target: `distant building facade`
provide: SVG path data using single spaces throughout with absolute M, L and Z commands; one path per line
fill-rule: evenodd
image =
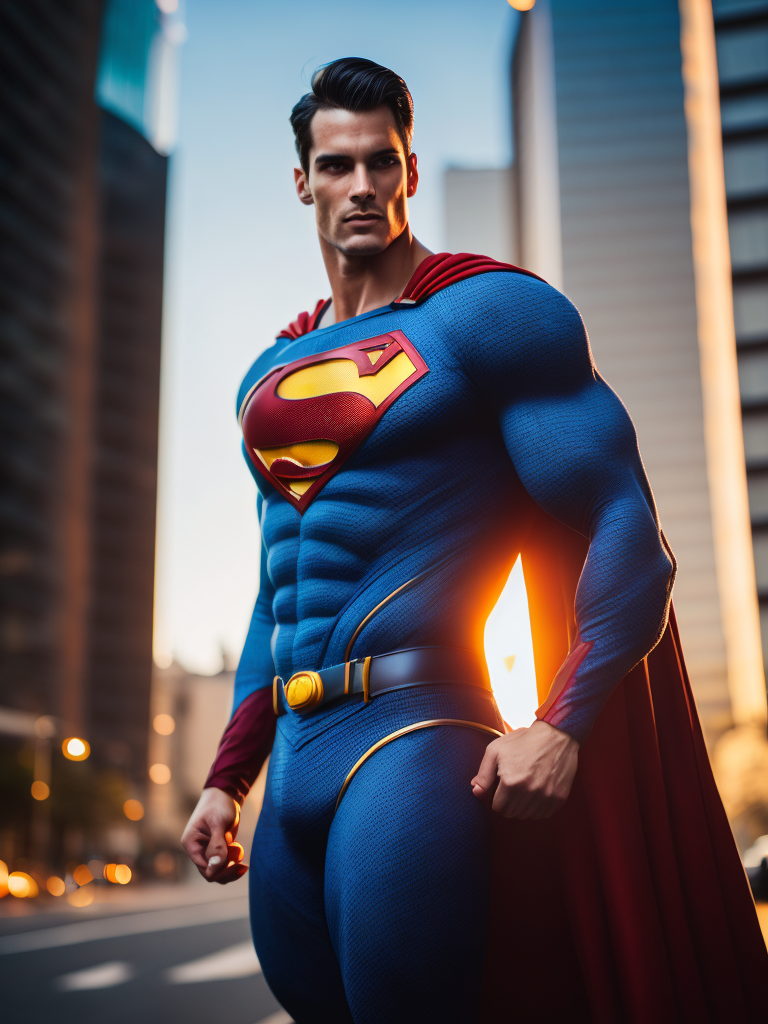
M 164 668 L 155 666 L 153 677 L 149 755 L 150 766 L 161 765 L 169 771 L 156 777 L 168 781 L 150 782 L 146 808 L 145 847 L 153 859 L 156 873 L 177 876 L 193 869 L 186 857 L 179 858 L 179 838 L 200 795 L 217 751 L 220 739 L 230 717 L 233 699 L 235 670 L 225 660 L 222 670 L 215 675 L 205 676 L 188 672 L 176 662 Z M 248 851 L 262 802 L 266 777 L 266 763 L 242 807 L 239 840 Z M 170 870 L 162 870 L 165 863 Z
M 78 734 L 90 742 L 93 766 L 120 773 L 131 791 L 143 791 L 146 781 L 150 702 L 160 353 L 167 156 L 158 150 L 157 62 L 163 54 L 163 17 L 153 0 L 5 0 L 0 6 L 0 106 L 4 125 L 0 145 L 5 186 L 0 192 L 0 233 L 3 264 L 0 326 L 3 441 L 0 459 L 0 712 L 0 733 L 23 735 L 18 714 L 52 717 L 60 737 Z
M 768 191 L 768 145 L 765 114 L 759 139 L 752 123 L 749 154 L 726 150 L 725 177 L 732 184 L 736 167 L 764 167 L 762 191 L 729 202 L 739 356 L 737 373 L 712 10 L 695 0 L 653 0 L 641 5 L 620 0 L 541 0 L 521 18 L 511 66 L 515 154 L 513 171 L 447 171 L 447 234 L 451 249 L 473 248 L 529 267 L 568 295 L 584 316 L 598 367 L 630 410 L 666 534 L 680 564 L 674 597 L 687 660 L 703 723 L 711 744 L 734 724 L 765 726 L 765 685 L 755 573 L 768 598 L 768 429 L 768 305 L 768 290 L 759 291 L 756 275 L 767 268 L 750 266 L 743 292 L 736 230 L 753 240 Z M 463 189 L 482 207 L 482 175 L 505 175 L 516 195 L 512 245 L 498 250 L 500 206 L 494 188 L 486 192 L 486 210 L 475 214 L 471 231 L 457 208 Z M 755 44 L 756 2 L 750 6 L 749 43 L 732 21 L 717 20 L 721 71 L 726 50 L 749 79 L 750 94 L 768 97 L 758 72 L 745 71 L 744 47 L 768 61 L 768 42 Z M 753 558 L 739 399 L 741 381 L 755 546 Z M 743 325 L 761 311 L 764 318 L 747 339 Z M 759 344 L 766 344 L 765 363 L 756 363 Z M 739 219 L 748 205 L 750 228 Z M 489 227 L 485 239 L 477 236 L 482 223 Z M 765 486 L 765 507 L 757 504 Z M 733 89 L 746 90 L 743 77 Z
M 715 0 L 714 8 L 719 78 L 726 194 L 727 198 L 733 285 L 733 299 L 749 498 L 764 651 L 768 653 L 768 3 L 763 0 Z

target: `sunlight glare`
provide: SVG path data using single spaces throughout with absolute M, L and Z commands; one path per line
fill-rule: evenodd
M 521 560 L 518 558 L 497 603 L 486 622 L 484 641 L 486 658 L 492 687 L 502 716 L 512 728 L 528 726 L 533 722 L 538 703 L 529 613 Z

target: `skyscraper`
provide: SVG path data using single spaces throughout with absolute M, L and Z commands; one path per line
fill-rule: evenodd
M 726 193 L 727 197 L 736 338 L 750 509 L 764 654 L 768 659 L 768 3 L 763 0 L 714 0 Z
M 702 717 L 711 741 L 732 724 L 765 723 L 765 692 L 739 408 L 721 151 L 717 118 L 717 78 L 711 8 L 698 0 L 650 0 L 642 5 L 598 0 L 541 0 L 523 17 L 514 62 L 514 110 L 522 262 L 563 289 L 583 313 L 599 369 L 624 400 L 634 420 L 665 531 L 680 564 L 675 596 L 687 660 Z
M 2 109 L 0 219 L 3 263 L 0 343 L 3 349 L 2 456 L 3 497 L 0 506 L 0 709 L 53 717 L 61 735 L 76 734 L 89 739 L 95 764 L 118 770 L 135 790 L 145 785 L 151 668 L 157 447 L 165 205 L 167 116 L 160 97 L 168 54 L 167 23 L 154 0 L 4 0 L 0 7 L 0 105 Z

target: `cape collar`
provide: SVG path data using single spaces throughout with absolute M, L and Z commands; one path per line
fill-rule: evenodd
M 481 255 L 465 253 L 438 253 L 428 257 L 421 262 L 401 295 L 393 301 L 393 305 L 417 305 L 445 287 L 481 273 L 504 271 L 519 273 L 542 280 L 533 272 Z M 289 326 L 279 333 L 276 337 L 294 340 L 314 330 L 319 320 L 332 300 L 328 299 L 318 301 L 312 313 L 302 312 Z

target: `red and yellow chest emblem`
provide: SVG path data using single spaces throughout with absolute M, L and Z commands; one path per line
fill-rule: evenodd
M 391 332 L 330 351 L 304 358 L 273 370 L 250 389 L 241 406 L 240 419 L 247 451 L 257 471 L 302 513 L 320 490 L 367 437 L 392 403 L 428 371 L 427 365 L 401 330 Z

